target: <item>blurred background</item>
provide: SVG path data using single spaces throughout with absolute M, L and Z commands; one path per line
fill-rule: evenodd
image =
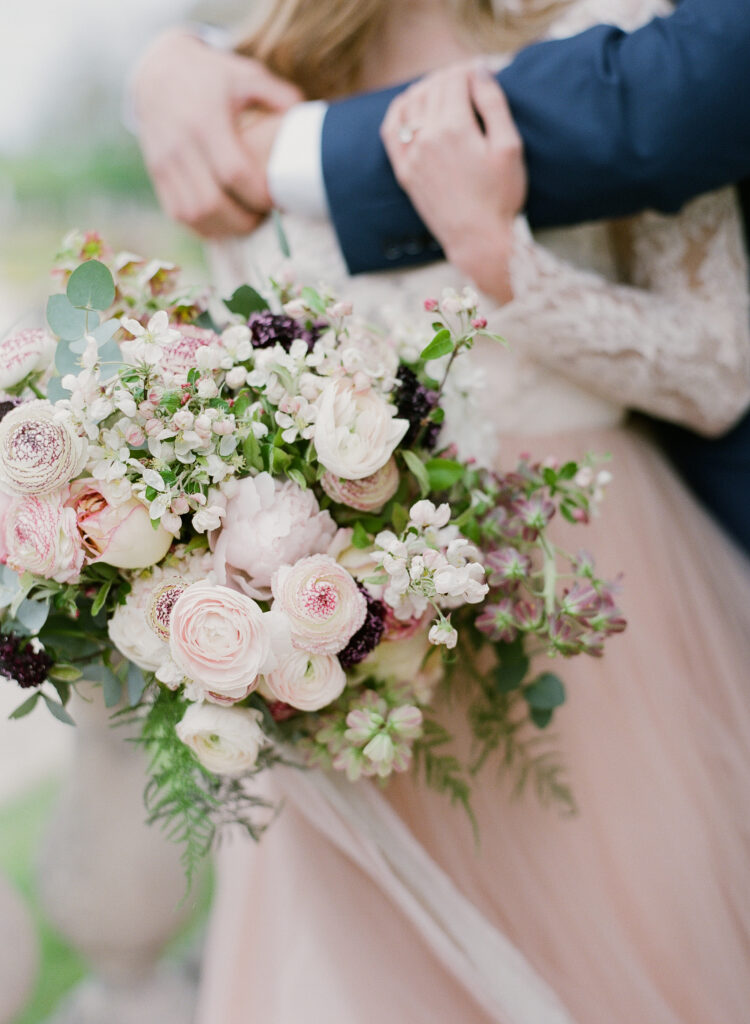
M 40 325 L 50 285 L 49 268 L 63 236 L 72 228 L 97 230 L 116 249 L 124 249 L 177 262 L 196 280 L 205 268 L 200 243 L 190 233 L 167 220 L 159 211 L 134 138 L 122 122 L 128 78 L 141 50 L 161 28 L 190 20 L 230 25 L 247 13 L 253 0 L 126 0 L 1 0 L 0 11 L 0 334 L 33 317 Z M 22 897 L 31 914 L 39 956 L 30 1002 L 12 1024 L 33 1024 L 50 1020 L 68 991 L 87 975 L 87 964 L 51 925 L 38 899 L 37 852 L 56 799 L 73 740 L 73 730 L 51 718 L 41 706 L 30 717 L 10 722 L 6 716 L 23 700 L 17 687 L 0 677 L 0 873 Z M 174 949 L 176 956 L 187 955 L 205 913 L 205 898 Z

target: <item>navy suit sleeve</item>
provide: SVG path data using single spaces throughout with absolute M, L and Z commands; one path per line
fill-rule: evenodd
M 527 213 L 533 226 L 544 227 L 626 215 L 649 207 L 672 212 L 693 196 L 750 175 L 750 0 L 683 0 L 675 12 L 628 34 L 610 26 L 598 26 L 569 39 L 540 43 L 525 49 L 499 76 L 524 142 L 530 181 Z M 377 131 L 396 88 L 331 104 L 324 123 L 322 145 L 323 169 L 330 210 L 349 269 L 354 272 L 425 262 L 440 252 L 393 176 Z

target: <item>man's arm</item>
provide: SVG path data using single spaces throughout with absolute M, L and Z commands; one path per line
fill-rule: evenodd
M 631 214 L 647 207 L 672 212 L 694 196 L 750 175 L 750 2 L 746 0 L 683 0 L 675 12 L 630 34 L 602 25 L 569 39 L 540 43 L 526 49 L 498 76 L 524 142 L 530 182 L 527 212 L 531 223 L 539 228 Z M 322 126 L 322 166 L 330 212 L 350 271 L 359 272 L 424 262 L 440 253 L 395 178 L 377 132 L 396 88 L 332 103 Z

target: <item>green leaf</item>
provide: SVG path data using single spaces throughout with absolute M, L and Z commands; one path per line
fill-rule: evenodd
M 25 599 L 20 605 L 16 613 L 16 617 L 19 621 L 31 635 L 36 635 L 41 630 L 45 623 L 49 614 L 49 601 L 41 601 Z
M 281 215 L 278 209 L 272 208 L 272 218 L 279 246 L 283 256 L 287 259 L 291 258 L 291 249 L 284 229 Z
M 391 519 L 392 526 L 395 533 L 400 535 L 405 530 L 409 520 L 409 513 L 403 505 L 396 503 L 393 508 Z
M 530 717 L 533 723 L 540 729 L 546 728 L 550 723 L 554 714 L 553 710 L 548 710 L 537 708 L 530 708 Z
M 43 693 L 41 695 L 53 716 L 65 724 L 71 725 L 75 725 L 74 721 L 62 704 L 54 700 L 47 695 Z
M 310 287 L 303 287 L 301 294 L 303 299 L 308 306 L 315 311 L 322 314 L 325 313 L 326 307 L 324 302 L 318 292 L 314 289 Z
M 259 443 L 252 430 L 243 442 L 242 448 L 243 456 L 248 467 L 257 468 L 261 468 L 262 462 L 261 451 Z
M 105 310 L 113 304 L 115 297 L 115 288 L 114 281 L 110 272 L 104 264 L 95 260 L 90 260 L 79 266 L 72 274 L 68 282 L 67 291 L 67 297 L 73 306 L 86 309 Z
M 68 374 L 72 374 L 77 375 L 81 369 L 80 356 L 71 349 L 69 342 L 61 340 L 58 344 L 55 351 L 55 366 L 61 378 Z
M 109 667 L 101 663 L 86 666 L 84 673 L 86 678 L 101 685 L 106 707 L 114 707 L 119 703 L 122 697 L 122 682 Z
M 46 388 L 47 398 L 53 404 L 62 399 L 70 397 L 70 393 L 63 388 L 61 382 L 61 377 L 57 376 L 53 376 L 49 381 Z
M 269 309 L 267 302 L 255 289 L 248 285 L 244 284 L 237 288 L 229 299 L 225 301 L 225 305 L 230 311 L 247 319 L 253 312 L 257 312 Z
M 426 467 L 417 454 L 405 448 L 401 453 L 408 468 L 418 481 L 423 498 L 430 492 L 430 483 Z
M 559 479 L 564 480 L 570 480 L 575 476 L 578 470 L 578 463 L 574 461 L 569 461 L 563 465 L 558 474 Z
M 354 526 L 352 538 L 352 544 L 355 548 L 362 549 L 369 547 L 371 544 L 371 539 L 367 531 L 361 522 L 357 521 Z
M 132 662 L 128 662 L 127 677 L 128 699 L 131 706 L 138 705 L 146 685 L 146 680 L 140 668 Z
M 75 341 L 85 333 L 86 325 L 86 314 L 84 310 L 78 309 L 72 305 L 66 295 L 58 294 L 50 296 L 47 305 L 47 321 L 53 333 L 62 340 L 69 341 Z
M 102 608 L 103 608 L 114 581 L 113 580 L 109 580 L 101 586 L 92 604 L 91 612 L 92 616 L 96 616 Z
M 465 470 L 464 465 L 459 462 L 448 459 L 435 458 L 427 461 L 426 468 L 431 489 L 437 491 L 449 490 L 452 486 L 463 478 Z
M 307 481 L 303 473 L 298 468 L 289 468 L 286 472 L 287 477 L 294 481 L 303 490 L 307 489 Z
M 524 689 L 524 697 L 530 707 L 540 711 L 551 711 L 565 702 L 565 688 L 559 677 L 553 673 L 545 672 L 538 677 Z
M 19 719 L 26 716 L 33 710 L 41 696 L 40 690 L 38 691 L 26 700 L 9 715 L 9 719 Z
M 429 344 L 421 351 L 421 358 L 426 361 L 437 359 L 454 351 L 454 344 L 451 337 L 451 333 L 448 329 L 444 328 L 437 332 Z
M 523 656 L 517 660 L 501 663 L 494 668 L 493 673 L 496 690 L 500 693 L 508 693 L 517 689 L 521 686 L 528 672 L 529 666 L 529 659 Z

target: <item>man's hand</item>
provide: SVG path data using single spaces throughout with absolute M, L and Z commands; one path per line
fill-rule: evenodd
M 136 71 L 133 94 L 142 151 L 158 197 L 166 212 L 205 237 L 248 234 L 270 207 L 265 164 L 273 139 L 274 122 L 268 121 L 260 133 L 249 133 L 250 149 L 243 147 L 236 124 L 239 113 L 252 105 L 279 113 L 304 98 L 296 87 L 270 73 L 261 63 L 237 55 L 215 51 L 182 30 L 172 30 L 160 36 L 144 55 Z

